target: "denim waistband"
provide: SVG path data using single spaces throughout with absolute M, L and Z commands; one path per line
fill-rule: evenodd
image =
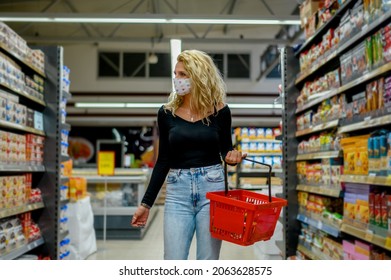
M 222 168 L 222 164 L 217 164 L 209 166 L 192 168 L 184 169 L 171 169 L 169 170 L 178 174 L 178 175 L 181 173 L 202 174 L 202 175 L 209 170 L 218 169 L 218 168 Z

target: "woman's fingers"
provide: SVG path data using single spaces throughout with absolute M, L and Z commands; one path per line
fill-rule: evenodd
M 225 161 L 230 164 L 236 164 L 241 162 L 243 158 L 244 158 L 248 155 L 246 153 L 242 153 L 242 152 L 235 150 L 231 150 L 233 151 L 229 151 L 226 156 Z

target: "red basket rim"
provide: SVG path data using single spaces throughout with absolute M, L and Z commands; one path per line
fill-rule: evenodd
M 244 208 L 251 210 L 255 210 L 260 209 L 274 207 L 283 207 L 287 205 L 287 200 L 281 198 L 273 197 L 272 195 L 272 202 L 269 202 L 269 196 L 267 195 L 256 193 L 252 191 L 240 190 L 228 190 L 228 195 L 235 193 L 240 194 L 246 194 L 251 197 L 255 199 L 262 199 L 268 203 L 261 204 L 254 204 L 239 200 L 230 198 L 230 197 L 225 195 L 225 191 L 207 192 L 205 197 L 213 201 L 217 201 L 223 203 L 227 203 Z

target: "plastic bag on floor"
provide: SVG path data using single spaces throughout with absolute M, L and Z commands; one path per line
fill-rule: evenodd
M 94 226 L 94 218 L 90 202 L 90 198 L 86 197 L 73 203 L 68 203 L 68 223 L 70 242 L 70 255 L 69 259 L 80 260 L 86 259 L 89 255 L 97 251 L 96 238 Z

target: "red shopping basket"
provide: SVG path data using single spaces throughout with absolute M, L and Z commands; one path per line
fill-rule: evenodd
M 227 168 L 225 163 L 225 191 L 209 192 L 205 195 L 210 201 L 210 230 L 212 237 L 244 246 L 252 245 L 256 242 L 269 240 L 273 236 L 276 224 L 282 208 L 287 205 L 287 201 L 283 199 L 271 196 L 271 166 L 263 163 L 247 159 L 243 159 L 250 161 L 269 167 L 268 181 L 269 195 L 260 194 L 253 191 L 241 190 L 228 190 L 227 173 Z

